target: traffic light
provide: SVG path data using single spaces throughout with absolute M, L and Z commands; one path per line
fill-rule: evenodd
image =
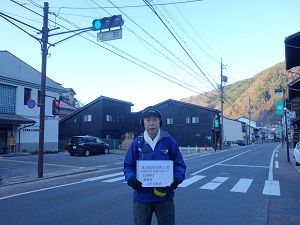
M 57 116 L 55 115 L 59 115 L 60 107 L 60 100 L 54 99 L 52 103 L 52 115 Z
M 117 27 L 121 27 L 124 23 L 123 18 L 122 20 L 122 15 L 114 15 L 110 17 L 106 17 L 99 19 L 94 19 L 92 23 L 92 30 L 96 31 L 97 30 L 112 29 L 110 28 Z
M 216 115 L 214 118 L 214 129 L 218 129 L 220 126 L 220 117 Z

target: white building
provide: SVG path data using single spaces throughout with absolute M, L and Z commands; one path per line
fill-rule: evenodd
M 38 104 L 39 101 L 41 78 L 40 72 L 30 66 L 12 54 L 7 51 L 0 51 L 0 154 L 22 151 L 31 152 L 38 152 L 39 132 L 39 121 L 40 107 L 36 104 L 32 109 L 27 106 L 28 100 L 32 99 Z M 52 97 L 59 99 L 60 94 L 66 90 L 61 85 L 48 78 L 46 80 L 45 119 L 45 151 L 57 151 L 58 147 L 58 117 L 52 117 Z
M 245 134 L 246 130 L 245 123 L 240 121 L 236 120 L 229 119 L 224 117 L 223 119 L 224 127 L 224 139 L 225 143 L 234 143 L 239 140 L 244 141 L 245 144 L 246 142 L 246 136 L 245 138 L 246 132 Z

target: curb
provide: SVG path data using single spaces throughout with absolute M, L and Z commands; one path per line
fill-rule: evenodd
M 54 174 L 55 173 L 47 174 L 42 178 L 34 177 L 30 178 L 26 178 L 18 180 L 5 183 L 2 184 L 2 183 L 4 180 L 5 179 L 0 180 L 0 188 L 2 187 L 6 187 L 8 186 L 20 184 L 33 182 L 37 181 L 41 181 L 50 179 L 60 177 L 71 175 L 79 174 L 82 173 L 95 171 L 100 169 L 98 168 L 86 168 L 79 171 L 67 172 L 58 173 Z

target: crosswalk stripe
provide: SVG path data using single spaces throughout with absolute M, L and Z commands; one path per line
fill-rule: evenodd
M 231 190 L 231 192 L 235 192 L 246 193 L 248 190 L 253 180 L 254 179 L 249 179 L 241 178 L 235 185 Z
M 89 178 L 82 180 L 85 181 L 92 181 L 104 179 L 112 177 L 118 176 L 123 174 L 123 172 L 118 172 L 120 173 L 115 173 L 101 176 Z
M 115 178 L 114 178 L 107 180 L 101 181 L 104 182 L 113 182 L 123 180 L 126 178 L 123 176 Z
M 200 189 L 215 190 L 215 189 L 229 178 L 230 177 L 216 177 L 216 178 L 202 186 L 201 188 L 200 186 Z
M 279 168 L 279 166 L 278 161 L 275 161 L 275 168 Z
M 206 176 L 196 175 L 194 176 L 193 176 L 183 181 L 179 186 L 180 187 L 186 187 L 200 180 Z
M 125 178 L 123 172 L 119 172 L 117 173 L 109 174 L 96 177 L 88 178 L 81 181 L 82 182 L 101 180 L 106 183 L 110 183 L 114 182 L 121 181 L 126 184 Z M 281 196 L 280 190 L 280 186 L 279 181 L 267 180 L 266 180 L 262 194 L 267 195 Z M 230 191 L 233 192 L 246 193 L 250 187 L 253 182 L 253 179 L 251 179 L 241 178 L 233 187 Z M 231 177 L 221 177 L 221 176 L 215 178 L 209 182 L 200 187 L 199 189 L 212 190 L 214 190 L 222 184 L 228 179 Z M 199 175 L 195 175 L 183 181 L 183 182 L 178 186 L 182 188 L 187 187 L 206 177 L 207 176 Z
M 280 193 L 280 186 L 279 181 L 270 180 L 266 180 L 265 183 L 263 191 L 264 196 L 265 195 L 273 195 L 278 196 L 282 195 Z

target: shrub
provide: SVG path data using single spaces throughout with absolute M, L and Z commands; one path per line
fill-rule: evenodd
M 123 137 L 122 144 L 121 142 L 120 149 L 125 150 L 127 150 L 132 142 L 134 138 L 134 133 L 132 132 L 127 132 Z

